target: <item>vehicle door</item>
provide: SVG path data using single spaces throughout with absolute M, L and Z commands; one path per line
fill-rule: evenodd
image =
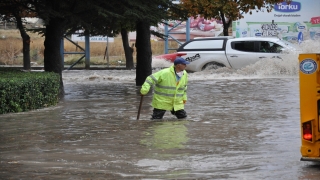
M 272 58 L 276 58 L 281 59 L 281 55 L 280 52 L 282 48 L 282 46 L 278 45 L 278 44 L 271 41 L 261 40 L 262 41 L 257 40 L 253 40 L 247 41 L 248 40 L 244 41 L 232 41 L 227 52 L 227 57 L 230 63 L 233 68 L 238 69 L 257 62 L 261 60 L 266 60 Z
M 281 57 L 281 53 L 280 53 L 282 48 L 283 48 L 282 46 L 272 41 L 260 40 L 262 41 L 256 41 L 256 50 L 259 50 L 256 53 L 256 58 L 257 56 L 258 60 L 264 60 L 272 58 L 282 59 Z
M 258 61 L 259 60 L 257 56 L 255 54 L 257 50 L 256 51 L 255 41 L 249 41 L 237 40 L 233 40 L 227 43 L 226 55 L 229 62 L 232 68 L 237 69 L 244 67 L 250 64 L 252 64 Z

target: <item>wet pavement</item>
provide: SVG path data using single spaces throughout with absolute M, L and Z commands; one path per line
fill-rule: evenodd
M 0 179 L 127 179 L 241 179 L 245 180 L 268 179 L 320 179 L 320 164 L 300 161 L 300 134 L 299 121 L 300 117 L 299 106 L 299 83 L 296 75 L 284 76 L 273 78 L 269 77 L 259 78 L 210 78 L 204 75 L 190 74 L 188 93 L 189 98 L 185 108 L 189 115 L 187 120 L 178 121 L 167 111 L 163 121 L 154 122 L 149 120 L 152 109 L 150 105 L 152 95 L 148 94 L 144 99 L 139 122 L 136 118 L 140 100 L 139 89 L 132 81 L 135 72 L 119 71 L 102 72 L 79 71 L 64 72 L 66 96 L 57 106 L 29 112 L 0 115 L 1 122 L 0 129 Z M 129 74 L 126 78 L 118 79 L 124 74 Z M 205 80 L 198 80 L 199 75 Z M 109 75 L 114 73 L 119 75 Z

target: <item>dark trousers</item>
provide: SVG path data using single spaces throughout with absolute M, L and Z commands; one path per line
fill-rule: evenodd
M 163 110 L 154 108 L 153 112 L 152 119 L 162 119 L 166 111 L 167 110 Z M 182 108 L 182 110 L 175 111 L 173 110 L 172 109 L 171 114 L 175 115 L 178 119 L 182 119 L 187 117 L 187 115 L 186 110 L 185 112 Z

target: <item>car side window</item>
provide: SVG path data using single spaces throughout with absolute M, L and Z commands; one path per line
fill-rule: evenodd
M 183 49 L 188 50 L 193 50 L 198 49 L 196 50 L 203 49 L 222 49 L 223 47 L 224 40 L 205 40 L 201 41 L 192 41 L 184 46 Z
M 272 51 L 270 50 L 271 48 L 270 43 L 267 41 L 261 41 L 259 42 L 260 46 L 259 44 L 260 49 L 259 47 L 259 52 L 267 52 L 265 53 Z
M 232 49 L 240 51 L 250 52 L 254 52 L 255 51 L 254 48 L 254 41 L 235 41 L 230 43 L 232 44 L 231 45 Z
M 261 41 L 260 43 L 259 50 L 260 52 L 273 53 L 277 53 L 281 52 L 281 49 L 284 48 L 280 45 L 276 43 L 267 41 Z
M 284 48 L 282 46 L 276 43 L 270 42 L 270 46 L 271 44 L 270 48 L 270 52 L 275 53 L 280 53 L 282 48 Z

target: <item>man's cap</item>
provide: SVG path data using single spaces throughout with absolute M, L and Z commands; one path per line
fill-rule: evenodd
M 186 61 L 184 58 L 180 57 L 176 58 L 174 61 L 174 65 L 181 64 L 188 64 L 191 62 Z

